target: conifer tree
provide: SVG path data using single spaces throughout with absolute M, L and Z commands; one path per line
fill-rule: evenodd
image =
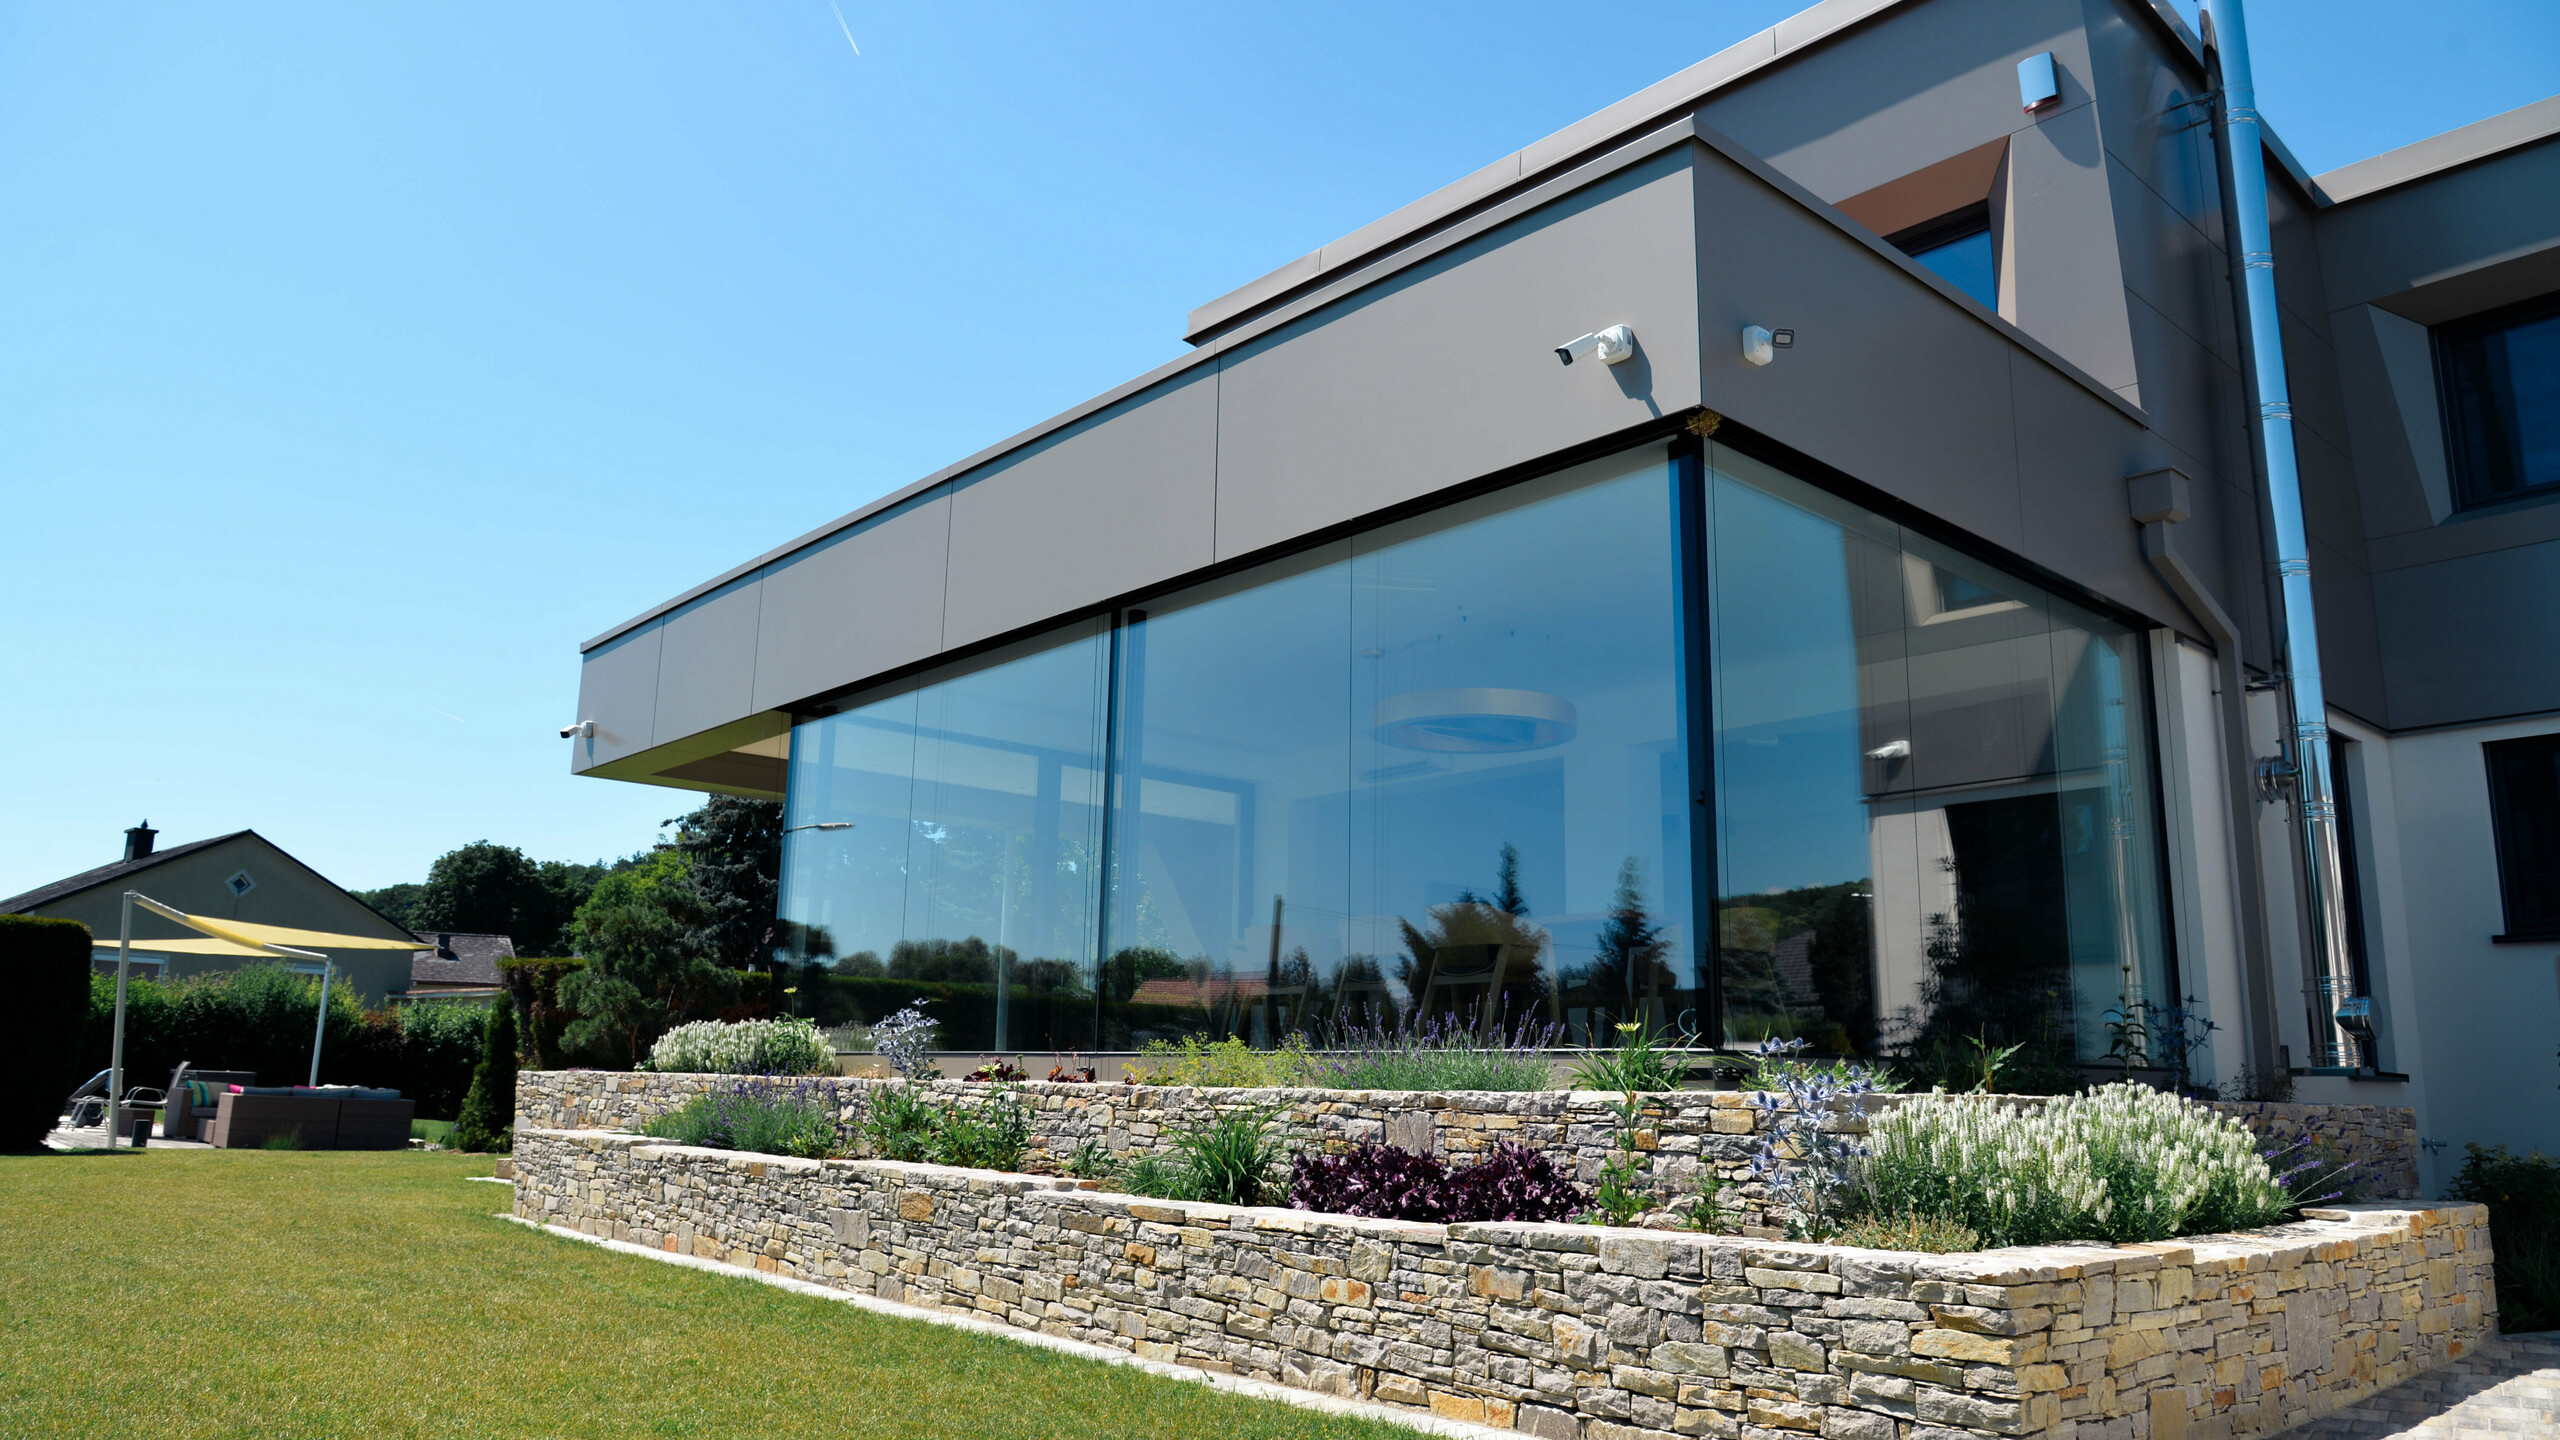
M 502 1002 L 492 1005 L 486 1031 L 483 1056 L 476 1068 L 450 1139 L 455 1148 L 472 1152 L 511 1150 L 517 1069 L 517 1045 L 513 1005 Z

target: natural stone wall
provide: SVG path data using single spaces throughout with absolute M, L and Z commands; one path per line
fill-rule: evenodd
M 1046 1171 L 1090 1141 L 1115 1157 L 1165 1148 L 1165 1130 L 1234 1108 L 1265 1108 L 1293 1151 L 1379 1140 L 1458 1161 L 1508 1141 L 1545 1151 L 1591 1184 L 1616 1145 L 1617 1123 L 1607 1107 L 1620 1096 L 1593 1092 L 1379 1092 L 1312 1089 L 1213 1089 L 1035 1082 L 1017 1088 L 1033 1115 L 1030 1168 Z M 1647 1097 L 1651 1114 L 1637 1136 L 1652 1190 L 1667 1201 L 1693 1192 L 1699 1167 L 1710 1166 L 1727 1182 L 1726 1197 L 1751 1229 L 1770 1228 L 1761 1189 L 1748 1170 L 1763 1118 L 1749 1093 L 1681 1090 Z M 732 1076 L 585 1071 L 524 1072 L 517 1079 L 518 1127 L 631 1130 L 708 1089 L 736 1083 Z M 2236 1115 L 2262 1134 L 2289 1140 L 2310 1125 L 2365 1162 L 2365 1199 L 2413 1200 L 2419 1197 L 2415 1113 L 2407 1108 L 2222 1103 L 2212 1107 Z M 832 1097 L 848 1124 L 857 1117 L 870 1090 L 894 1082 L 826 1076 L 805 1083 Z M 987 1086 L 940 1080 L 929 1084 L 944 1099 L 976 1099 Z
M 1571 1225 L 1431 1225 L 1140 1199 L 1049 1178 L 873 1161 L 808 1161 L 667 1146 L 628 1135 L 522 1127 L 515 1138 L 518 1216 L 1175 1361 L 1572 1440 L 1659 1440 L 1700 1434 L 1758 1440 L 1937 1440 L 1997 1436 L 2178 1440 L 2273 1434 L 2443 1362 L 2493 1333 L 2494 1304 L 2484 1208 L 2340 1207 L 2267 1232 L 2139 1246 L 2078 1245 L 1941 1256 Z

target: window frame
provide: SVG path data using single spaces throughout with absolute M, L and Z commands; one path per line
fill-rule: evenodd
M 2502 754 L 2541 751 L 2560 759 L 2560 731 L 2482 742 L 2482 755 L 2489 802 L 2491 837 L 2495 852 L 2500 894 L 2502 931 L 2491 938 L 2497 943 L 2545 943 L 2560 939 L 2560 903 L 2552 904 L 2550 916 L 2528 923 L 2520 923 L 2518 893 L 2528 883 L 2518 873 L 2521 862 L 2511 841 L 2511 826 L 2516 823 L 2514 801 L 2501 781 L 2498 761 Z M 2560 876 L 2544 883 L 2560 896 Z
M 2454 514 L 2547 500 L 2560 494 L 2560 481 L 2524 488 L 2510 494 L 2494 495 L 2484 492 L 2485 478 L 2474 475 L 2469 460 L 2469 447 L 2463 443 L 2464 408 L 2457 397 L 2452 347 L 2479 336 L 2560 315 L 2560 292 L 2553 292 L 2432 326 L 2429 332 L 2440 423 Z

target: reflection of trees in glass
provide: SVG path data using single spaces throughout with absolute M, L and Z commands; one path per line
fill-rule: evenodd
M 1822 1051 L 1845 1054 L 1871 1054 L 1879 1036 L 1870 935 L 1871 882 L 1862 879 L 1726 899 L 1719 906 L 1719 946 L 1727 1036 L 1732 1039 L 1805 1038 Z
M 1653 921 L 1643 903 L 1640 861 L 1631 855 L 1621 865 L 1609 916 L 1598 933 L 1593 961 L 1562 976 L 1566 1001 L 1578 1009 L 1590 1009 L 1591 1043 L 1609 1043 L 1613 1024 L 1623 1021 L 1660 1024 L 1678 986 L 1676 973 L 1665 960 L 1670 948 L 1662 938 L 1664 927 Z
M 1455 901 L 1427 909 L 1427 928 L 1398 919 L 1407 952 L 1398 962 L 1398 979 L 1417 1012 L 1423 1014 L 1452 1013 L 1485 1026 L 1506 1025 L 1528 1018 L 1555 1020 L 1560 1003 L 1540 964 L 1550 941 L 1549 932 L 1526 919 L 1527 904 L 1519 886 L 1517 847 L 1506 842 L 1501 848 L 1496 888 L 1490 899 L 1463 889 Z

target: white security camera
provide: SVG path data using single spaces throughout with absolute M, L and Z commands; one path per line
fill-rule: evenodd
M 1562 364 L 1570 365 L 1578 356 L 1595 355 L 1604 363 L 1614 365 L 1632 358 L 1635 352 L 1635 336 L 1631 328 L 1625 325 L 1617 325 L 1576 338 L 1554 348 Z
M 596 723 L 590 718 L 559 729 L 559 738 L 593 738 L 596 732 Z
M 1744 327 L 1741 333 L 1742 354 L 1747 363 L 1757 366 L 1765 366 L 1773 362 L 1777 350 L 1791 348 L 1796 337 L 1791 329 L 1770 329 L 1755 325 Z

